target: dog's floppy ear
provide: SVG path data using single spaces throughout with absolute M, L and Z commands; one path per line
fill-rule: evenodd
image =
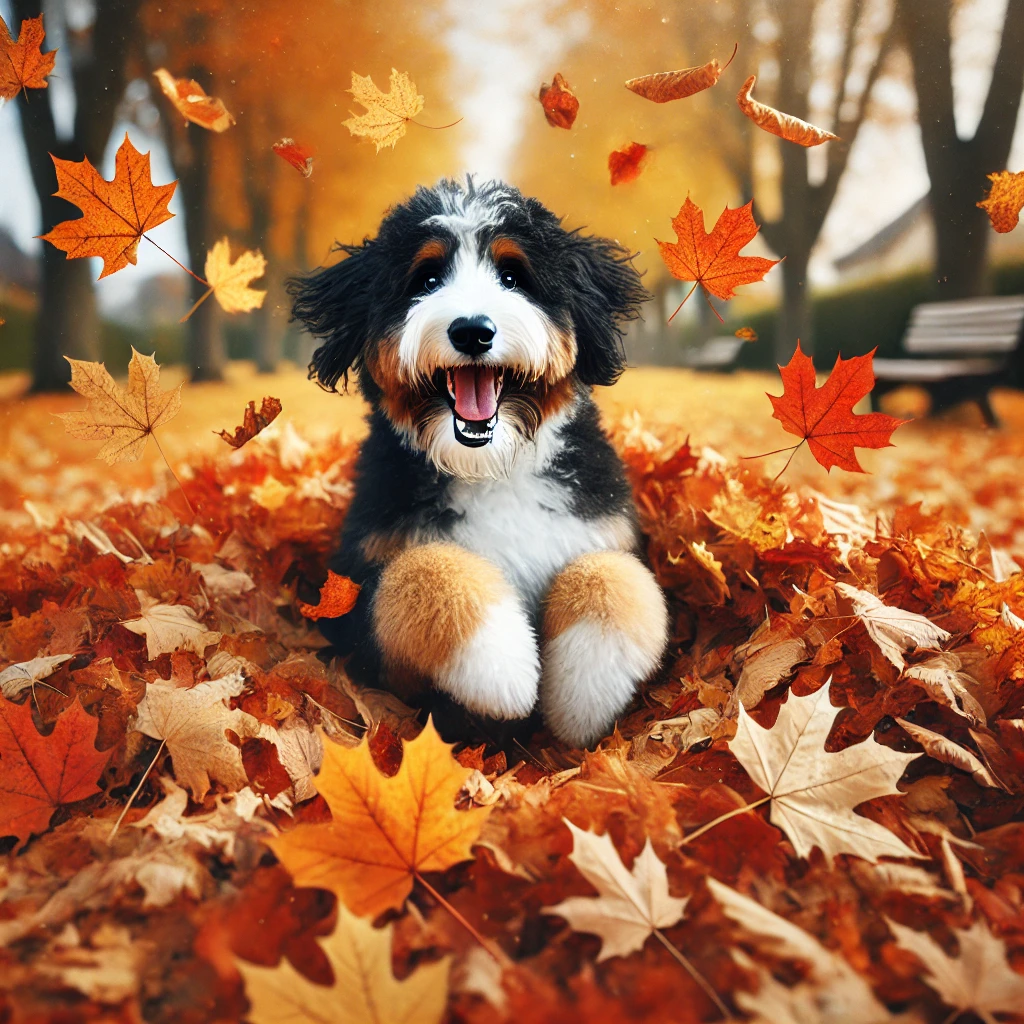
M 624 247 L 610 239 L 583 235 L 574 230 L 567 237 L 567 259 L 570 276 L 570 308 L 575 329 L 578 351 L 576 373 L 585 384 L 611 386 L 627 366 L 622 337 L 625 322 L 639 318 L 641 305 L 650 298 L 631 262 L 632 254 Z
M 328 390 L 336 390 L 336 383 L 342 379 L 347 387 L 349 369 L 358 362 L 367 338 L 371 314 L 375 300 L 373 242 L 367 239 L 360 245 L 338 245 L 337 249 L 347 253 L 347 257 L 334 265 L 320 269 L 304 277 L 294 278 L 288 283 L 288 291 L 293 299 L 292 320 L 301 322 L 312 335 L 321 341 L 309 365 L 309 377 Z

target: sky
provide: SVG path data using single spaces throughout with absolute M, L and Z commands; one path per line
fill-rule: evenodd
M 464 167 L 486 177 L 506 175 L 524 129 L 533 87 L 571 46 L 586 38 L 590 16 L 573 10 L 551 19 L 552 5 L 545 0 L 439 0 L 446 4 L 450 28 L 445 38 L 462 96 L 467 140 L 461 156 Z M 867 123 L 858 138 L 836 199 L 826 221 L 811 269 L 812 279 L 824 285 L 835 279 L 832 261 L 873 235 L 928 191 L 928 180 L 914 117 L 916 100 L 896 57 L 895 72 L 880 79 L 875 92 L 889 113 L 884 123 Z M 973 134 L 987 89 L 1007 0 L 964 0 L 958 11 L 953 56 L 958 125 L 962 134 Z M 38 205 L 29 176 L 15 103 L 0 103 L 0 222 L 26 252 L 39 252 Z M 101 306 L 108 310 L 131 300 L 142 277 L 166 271 L 166 258 L 143 242 L 135 272 L 115 275 L 97 284 Z M 47 45 L 58 47 L 57 63 L 49 92 L 59 130 L 69 130 L 75 109 L 58 18 L 48 23 Z M 161 141 L 132 126 L 132 138 L 139 150 L 151 149 L 154 182 L 170 181 L 174 176 Z M 177 217 L 160 228 L 160 243 L 173 254 L 185 254 L 183 218 Z M 1022 109 L 1008 169 L 1024 168 L 1024 113 Z M 113 133 L 102 171 L 109 178 L 113 173 L 113 155 L 128 125 L 120 124 Z M 0 0 L 0 14 L 10 23 L 10 0 Z M 177 198 L 170 203 L 172 212 L 181 213 Z

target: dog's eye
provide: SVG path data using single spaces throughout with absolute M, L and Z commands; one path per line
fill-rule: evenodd
M 421 279 L 420 286 L 420 291 L 427 294 L 434 292 L 441 287 L 441 279 L 439 275 L 431 273 L 426 275 Z
M 511 270 L 504 270 L 500 274 L 499 279 L 503 288 L 510 290 L 514 290 L 517 286 L 517 277 Z

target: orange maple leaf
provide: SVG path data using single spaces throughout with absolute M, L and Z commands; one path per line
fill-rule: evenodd
M 538 96 L 547 121 L 551 126 L 566 129 L 571 129 L 578 114 L 579 102 L 567 81 L 561 73 L 556 73 L 552 83 L 543 83 Z
M 314 605 L 304 602 L 299 602 L 299 609 L 303 616 L 310 619 L 337 618 L 350 612 L 355 605 L 361 587 L 350 579 L 329 570 L 327 579 L 320 591 L 320 604 Z
M 143 234 L 174 216 L 167 208 L 178 182 L 154 186 L 151 179 L 149 154 L 139 154 L 126 135 L 116 154 L 115 175 L 112 181 L 105 180 L 87 158 L 80 162 L 53 157 L 59 188 L 56 195 L 80 207 L 83 212 L 82 218 L 61 222 L 42 238 L 66 252 L 69 259 L 93 256 L 102 257 L 104 263 L 100 279 L 137 262 L 137 248 Z
M 1003 171 L 987 175 L 992 184 L 985 199 L 975 204 L 987 212 L 994 230 L 1000 233 L 1006 233 L 1011 231 L 1018 225 L 1020 212 L 1024 206 L 1024 171 L 1016 172 Z
M 671 223 L 679 241 L 672 243 L 656 240 L 663 259 L 671 274 L 679 280 L 695 282 L 694 287 L 669 318 L 669 323 L 699 284 L 707 293 L 725 301 L 734 297 L 736 287 L 762 280 L 767 271 L 781 261 L 752 256 L 741 256 L 739 251 L 757 235 L 758 228 L 752 217 L 752 200 L 740 208 L 725 208 L 710 233 L 705 232 L 703 211 L 687 197 L 681 209 Z
M 783 396 L 768 395 L 773 405 L 773 417 L 781 422 L 785 430 L 805 440 L 814 458 L 827 470 L 834 466 L 853 472 L 865 472 L 857 460 L 854 447 L 879 449 L 892 446 L 891 433 L 906 421 L 882 413 L 854 414 L 853 407 L 872 390 L 875 382 L 872 361 L 875 350 L 845 361 L 839 356 L 829 377 L 821 387 L 817 387 L 813 360 L 802 352 L 799 342 L 791 360 L 785 367 L 779 367 L 784 389 Z
M 325 742 L 323 765 L 314 783 L 332 811 L 329 823 L 301 824 L 269 842 L 273 850 L 298 885 L 331 889 L 355 915 L 374 917 L 388 909 L 400 909 L 417 878 L 425 884 L 421 872 L 441 871 L 472 856 L 471 851 L 490 809 L 456 810 L 455 799 L 472 770 L 460 766 L 429 720 L 420 735 L 405 744 L 402 762 L 397 774 L 390 778 L 382 775 L 374 764 L 366 738 L 355 749 Z
M 16 835 L 22 845 L 32 834 L 45 831 L 56 807 L 82 800 L 100 791 L 97 781 L 112 751 L 96 751 L 95 744 L 99 721 L 84 711 L 78 698 L 60 715 L 52 732 L 44 737 L 36 730 L 30 703 L 20 705 L 0 698 L 0 791 L 0 836 Z
M 12 38 L 4 21 L 0 17 L 0 99 L 12 99 L 24 88 L 48 88 L 46 78 L 53 70 L 56 54 L 56 50 L 43 54 L 40 49 L 44 38 L 43 15 L 33 18 L 27 18 L 22 21 L 17 42 Z
M 245 409 L 242 425 L 236 427 L 233 434 L 226 430 L 222 430 L 217 433 L 224 441 L 234 448 L 240 448 L 264 429 L 282 412 L 282 404 L 280 400 L 271 396 L 264 396 L 258 413 L 255 407 L 255 401 L 250 401 Z
M 176 78 L 164 68 L 159 68 L 154 73 L 164 93 L 183 117 L 199 126 L 218 133 L 225 131 L 236 123 L 235 119 L 219 98 L 209 96 L 196 81 L 185 78 Z

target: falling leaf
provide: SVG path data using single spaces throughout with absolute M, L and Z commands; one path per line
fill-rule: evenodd
M 755 238 L 758 230 L 752 215 L 752 200 L 738 209 L 725 208 L 710 233 L 705 232 L 703 211 L 687 197 L 679 212 L 671 222 L 678 239 L 676 243 L 658 242 L 659 250 L 668 269 L 675 278 L 701 285 L 707 293 L 723 300 L 733 299 L 736 287 L 763 280 L 764 274 L 780 261 L 760 257 L 740 256 L 740 250 Z
M 940 734 L 902 718 L 896 718 L 897 723 L 917 742 L 923 747 L 926 754 L 943 763 L 949 764 L 972 775 L 976 782 L 984 787 L 1006 789 L 1001 783 L 995 779 L 983 762 L 971 751 Z
M 293 138 L 285 137 L 272 145 L 272 150 L 297 170 L 306 178 L 311 177 L 313 169 L 314 150 L 310 147 L 297 143 Z
M 233 264 L 230 257 L 230 244 L 226 237 L 215 243 L 207 255 L 204 273 L 213 293 L 222 309 L 229 313 L 246 312 L 262 307 L 267 291 L 250 288 L 251 281 L 263 276 L 266 269 L 266 260 L 260 251 L 244 251 Z
M 864 590 L 842 583 L 836 583 L 836 590 L 851 601 L 855 615 L 862 621 L 869 634 L 886 658 L 901 671 L 905 668 L 904 653 L 920 648 L 937 649 L 942 642 L 950 639 L 950 634 L 919 614 L 885 604 L 876 596 Z
M 102 363 L 90 362 L 67 358 L 72 370 L 70 386 L 89 401 L 88 411 L 58 414 L 64 422 L 65 430 L 74 437 L 86 440 L 106 440 L 95 456 L 110 464 L 140 460 L 153 429 L 171 420 L 180 410 L 181 385 L 170 391 L 162 392 L 159 387 L 159 367 L 153 356 L 143 356 L 133 348 L 128 370 L 128 388 L 124 389 L 115 382 Z
M 186 120 L 217 133 L 223 132 L 235 124 L 235 119 L 227 110 L 223 102 L 218 98 L 208 96 L 201 86 L 193 80 L 184 78 L 176 78 L 164 68 L 159 68 L 154 72 L 163 92 L 171 101 L 177 110 Z
M 275 968 L 263 967 L 236 958 L 235 963 L 243 978 L 251 1009 L 244 1016 L 254 1024 L 278 1024 L 316 1021 L 320 1024 L 438 1024 L 445 1015 L 451 957 L 421 965 L 401 981 L 395 978 L 392 969 L 392 924 L 379 929 L 339 904 L 334 932 L 317 944 L 330 964 L 335 984 L 329 988 L 311 982 L 285 961 Z
M 634 862 L 632 872 L 626 869 L 608 834 L 600 835 L 579 828 L 567 819 L 563 819 L 573 835 L 574 845 L 570 858 L 584 876 L 598 891 L 598 897 L 572 897 L 554 906 L 542 908 L 544 913 L 562 915 L 574 930 L 598 935 L 602 941 L 598 962 L 614 956 L 626 956 L 641 949 L 654 931 L 674 925 L 683 917 L 689 898 L 670 897 L 666 867 L 655 854 L 649 838 Z
M 664 72 L 637 77 L 626 81 L 625 87 L 640 96 L 656 103 L 663 103 L 682 98 L 686 98 L 711 87 L 717 83 L 722 73 L 731 63 L 738 49 L 737 44 L 725 65 L 720 65 L 716 57 L 703 65 L 670 72 Z
M 86 158 L 79 162 L 53 157 L 59 188 L 56 195 L 79 207 L 83 213 L 82 218 L 61 222 L 41 238 L 67 253 L 68 259 L 97 256 L 104 260 L 100 280 L 137 261 L 137 247 L 144 233 L 173 217 L 167 206 L 174 193 L 177 181 L 156 187 L 152 184 L 149 153 L 139 154 L 126 135 L 116 154 L 114 179 L 106 181 Z
M 552 83 L 543 83 L 538 97 L 549 125 L 559 128 L 571 129 L 578 114 L 579 102 L 562 73 L 556 73 Z
M 378 153 L 384 147 L 393 147 L 406 132 L 406 124 L 422 110 L 424 101 L 408 75 L 393 68 L 391 72 L 389 90 L 386 94 L 375 86 L 370 76 L 360 76 L 353 71 L 351 92 L 357 102 L 366 108 L 366 113 L 351 117 L 343 122 L 353 136 L 362 137 L 374 142 Z
M 855 447 L 879 449 L 892 446 L 891 433 L 905 422 L 882 413 L 854 414 L 854 406 L 873 389 L 875 378 L 872 365 L 874 351 L 845 360 L 839 355 L 829 377 L 821 387 L 817 387 L 813 360 L 803 353 L 799 341 L 788 365 L 779 368 L 784 388 L 783 396 L 768 396 L 773 406 L 773 417 L 781 422 L 785 430 L 807 442 L 812 455 L 827 471 L 834 466 L 853 472 L 865 472 L 857 460 Z
M 886 919 L 886 923 L 896 939 L 897 945 L 917 957 L 925 969 L 924 979 L 946 1004 L 964 1013 L 973 1012 L 986 1021 L 993 1021 L 991 1014 L 1001 1012 L 1019 1014 L 1024 1003 L 1024 977 L 1009 965 L 1005 942 L 992 935 L 984 921 L 975 921 L 969 929 L 950 928 L 959 945 L 959 956 L 953 959 L 927 934 Z
M 455 810 L 456 796 L 472 770 L 460 766 L 429 720 L 420 735 L 404 744 L 403 760 L 396 776 L 384 777 L 375 766 L 366 739 L 353 749 L 327 743 L 316 787 L 332 811 L 332 821 L 325 824 L 302 824 L 269 843 L 298 885 L 326 888 L 336 893 L 352 912 L 373 917 L 387 909 L 401 907 L 411 890 L 414 877 L 423 871 L 441 871 L 470 857 L 470 849 L 491 809 Z
M 353 609 L 361 588 L 350 579 L 329 570 L 327 579 L 320 591 L 320 601 L 318 606 L 299 601 L 299 609 L 303 616 L 309 619 L 335 618 L 345 615 Z
M 7 100 L 15 98 L 22 89 L 29 88 L 42 89 L 48 86 L 46 79 L 53 69 L 57 51 L 42 53 L 41 48 L 44 38 L 43 15 L 22 20 L 17 41 L 12 40 L 5 21 L 0 17 L 0 99 Z
M 0 698 L 0 836 L 16 836 L 22 846 L 32 834 L 47 830 L 53 811 L 59 806 L 76 802 L 100 792 L 97 782 L 110 757 L 111 751 L 97 751 L 94 745 L 98 729 L 98 719 L 86 713 L 77 697 L 58 717 L 51 733 L 44 737 L 38 731 L 33 721 L 31 701 L 20 705 Z
M 0 672 L 0 692 L 4 697 L 13 698 L 24 690 L 49 677 L 60 666 L 72 658 L 70 653 L 51 656 L 43 656 L 9 666 Z
M 244 675 L 238 672 L 186 688 L 164 680 L 149 683 L 144 697 L 139 704 L 133 728 L 155 739 L 164 740 L 171 757 L 176 780 L 190 791 L 194 800 L 202 801 L 210 787 L 212 778 L 232 790 L 242 789 L 247 783 L 239 748 L 229 741 L 225 730 L 231 730 L 239 736 L 258 734 L 258 722 L 246 713 L 228 706 L 229 699 L 239 694 L 245 684 Z
M 147 656 L 150 661 L 164 654 L 187 650 L 202 656 L 206 647 L 218 643 L 222 634 L 207 629 L 198 619 L 192 608 L 187 605 L 172 605 L 158 602 L 145 592 L 137 589 L 136 593 L 141 605 L 140 617 L 123 621 L 122 625 L 131 632 L 147 637 Z
M 218 434 L 227 444 L 236 449 L 241 447 L 268 426 L 282 412 L 282 405 L 280 400 L 271 396 L 265 396 L 262 401 L 260 410 L 257 414 L 254 400 L 250 401 L 245 409 L 242 425 L 236 427 L 233 435 L 226 430 L 221 430 Z
M 741 327 L 734 332 L 735 337 L 746 342 L 755 342 L 758 340 L 758 336 L 755 330 L 750 327 Z
M 838 853 L 850 853 L 873 862 L 880 856 L 921 857 L 885 827 L 853 812 L 856 805 L 880 796 L 901 794 L 895 785 L 908 763 L 921 755 L 903 754 L 878 744 L 873 736 L 836 753 L 827 752 L 823 747 L 840 709 L 830 705 L 830 681 L 810 696 L 796 697 L 791 691 L 771 730 L 759 726 L 739 704 L 737 734 L 728 745 L 755 783 L 771 797 L 770 821 L 786 833 L 799 857 L 808 857 L 813 847 L 818 846 L 830 864 Z
M 985 210 L 989 217 L 994 230 L 1000 233 L 1011 232 L 1019 222 L 1019 216 L 1024 204 L 1024 171 L 1016 172 L 1003 171 L 987 175 L 992 183 L 988 195 L 975 205 Z
M 646 157 L 649 151 L 648 146 L 633 142 L 621 149 L 613 151 L 608 158 L 608 165 L 610 176 L 610 181 L 613 186 L 635 180 L 641 172 Z
M 791 115 L 781 112 L 754 99 L 751 94 L 757 76 L 750 76 L 745 82 L 738 93 L 737 102 L 742 112 L 760 128 L 783 139 L 805 147 L 813 147 L 829 141 L 839 139 L 837 135 L 819 128 Z

